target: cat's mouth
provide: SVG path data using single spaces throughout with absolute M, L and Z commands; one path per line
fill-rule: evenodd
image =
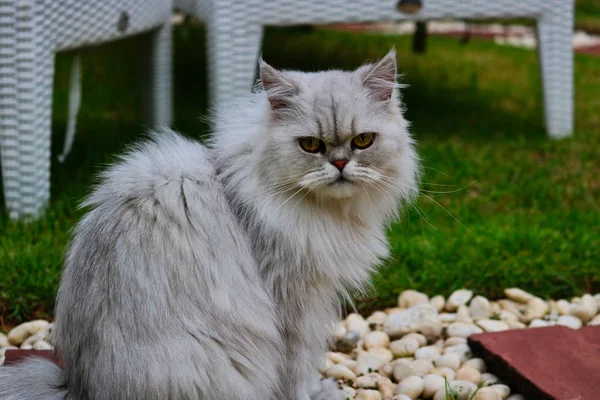
M 342 175 L 340 175 L 338 179 L 332 182 L 333 185 L 352 184 L 353 182 L 349 179 L 345 177 Z

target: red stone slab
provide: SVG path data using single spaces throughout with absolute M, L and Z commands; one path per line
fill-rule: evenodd
M 590 327 L 575 330 L 562 326 L 524 329 L 474 335 L 468 339 L 473 354 L 485 360 L 489 370 L 527 398 L 538 400 L 600 400 L 600 326 Z
M 52 361 L 59 366 L 62 367 L 62 366 L 53 350 L 26 350 L 14 349 L 12 350 L 7 350 L 5 354 L 5 358 L 4 365 L 8 366 L 20 363 L 26 359 L 32 357 L 39 357 L 46 358 Z

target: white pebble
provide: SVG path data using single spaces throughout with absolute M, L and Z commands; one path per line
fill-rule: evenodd
M 457 314 L 455 313 L 442 313 L 438 315 L 440 322 L 445 323 L 450 323 L 455 322 L 457 318 Z
M 441 312 L 442 311 L 444 307 L 446 302 L 443 296 L 439 295 L 437 295 L 430 299 L 429 303 L 439 312 Z
M 499 319 L 506 322 L 509 321 L 518 321 L 519 319 L 519 315 L 521 314 L 515 314 L 514 312 L 506 310 L 501 310 L 498 314 Z
M 427 359 L 432 360 L 437 358 L 440 357 L 441 353 L 437 346 L 426 346 L 420 348 L 416 351 L 414 355 L 416 359 Z
M 410 376 L 401 381 L 396 387 L 395 394 L 403 394 L 407 396 L 413 400 L 417 399 L 422 393 L 424 389 L 424 383 L 422 378 L 417 376 Z
M 557 325 L 561 325 L 566 326 L 573 329 L 580 329 L 583 325 L 581 320 L 578 318 L 574 316 L 570 315 L 563 315 L 559 317 L 557 321 Z
M 33 344 L 33 349 L 38 350 L 53 350 L 53 346 L 49 343 L 44 340 L 40 340 Z
M 408 377 L 413 376 L 417 374 L 415 369 L 411 360 L 405 359 L 399 359 L 394 362 L 392 375 L 397 382 L 399 382 Z
M 487 386 L 491 389 L 495 390 L 500 396 L 503 400 L 507 399 L 510 394 L 510 389 L 507 385 L 501 384 L 494 384 L 496 385 Z
M 509 327 L 504 321 L 486 319 L 482 319 L 482 320 L 477 321 L 477 325 L 482 328 L 485 332 L 495 332 L 504 331 L 509 329 Z
M 511 300 L 505 299 L 500 299 L 502 300 L 498 300 L 497 305 L 498 303 L 502 310 L 509 311 L 517 315 L 520 315 L 522 309 L 524 310 L 526 307 L 526 305 L 517 303 Z
M 365 335 L 364 340 L 363 338 L 365 349 L 369 350 L 377 348 L 386 348 L 389 346 L 390 342 L 389 336 L 384 332 L 379 331 L 375 331 L 369 333 Z
M 421 396 L 426 399 L 432 398 L 439 389 L 444 387 L 445 381 L 443 377 L 438 375 L 428 374 L 423 377 L 424 387 L 423 392 Z
M 456 372 L 455 378 L 458 380 L 463 380 L 472 382 L 478 385 L 482 379 L 481 374 L 477 369 L 469 367 L 460 367 Z
M 503 321 L 509 326 L 509 329 L 522 329 L 527 327 L 528 326 L 519 321 L 515 320 L 505 320 L 507 321 Z
M 374 390 L 360 389 L 359 391 L 358 389 L 355 399 L 358 400 L 382 400 L 382 397 L 380 392 L 376 390 Z
M 0 334 L 0 348 L 9 346 L 10 344 L 8 340 L 8 338 L 5 334 L 1 333 Z
M 555 302 L 555 307 L 560 315 L 568 315 L 572 306 L 571 305 L 568 301 L 564 299 L 559 300 Z
M 353 388 L 346 385 L 342 385 L 341 390 L 343 397 L 344 400 L 350 399 L 354 399 L 356 395 L 356 390 Z
M 378 381 L 378 385 L 377 389 L 381 394 L 384 400 L 388 400 L 392 398 L 394 396 L 396 385 L 389 379 L 385 377 L 380 377 Z
M 468 381 L 460 380 L 457 379 L 449 383 L 451 391 L 457 394 L 459 400 L 467 400 L 477 389 L 477 385 L 472 382 Z
M 450 382 L 454 380 L 456 372 L 452 369 L 447 367 L 434 367 L 430 373 L 430 374 L 437 375 L 438 375 L 444 378 Z
M 354 387 L 358 389 L 377 389 L 379 378 L 380 380 L 380 375 L 379 375 L 375 373 L 371 373 L 364 376 L 357 377 L 354 383 Z
M 464 337 L 466 338 L 474 334 L 478 334 L 483 332 L 483 330 L 475 325 L 461 322 L 454 322 L 447 327 L 447 332 L 448 336 L 453 336 Z
M 489 373 L 482 373 L 482 381 L 484 386 L 489 386 L 494 385 L 500 383 L 500 381 L 498 377 L 493 374 Z
M 544 327 L 550 326 L 550 323 L 547 321 L 540 319 L 533 319 L 529 324 L 529 328 L 533 328 Z
M 429 374 L 434 367 L 432 360 L 422 359 L 417 359 L 412 362 L 412 364 L 414 368 L 416 373 L 414 374 L 421 377 L 426 375 Z
M 419 343 L 416 338 L 412 337 L 406 337 L 399 340 L 392 341 L 389 346 L 392 353 L 395 357 L 408 357 L 413 355 L 420 348 Z
M 368 322 L 363 319 L 353 319 L 351 320 L 346 320 L 346 327 L 348 332 L 350 332 L 355 331 L 359 333 L 361 338 L 363 337 L 370 332 L 370 330 Z
M 447 396 L 446 389 L 444 388 L 440 388 L 435 394 L 433 398 L 433 400 L 448 400 L 449 398 L 449 396 Z
M 511 300 L 519 303 L 526 304 L 531 300 L 535 297 L 534 296 L 523 290 L 518 288 L 508 288 L 504 290 L 504 292 L 507 298 Z
M 449 297 L 445 307 L 449 311 L 456 311 L 460 305 L 466 305 L 472 297 L 474 293 L 470 290 L 464 289 L 459 289 L 451 294 Z
M 458 344 L 460 345 L 450 346 L 445 348 L 444 350 L 444 354 L 457 353 L 460 357 L 461 363 L 463 363 L 469 359 L 472 358 L 472 354 L 470 349 L 468 345 L 466 344 Z
M 598 306 L 593 296 L 586 294 L 581 297 L 579 304 L 577 304 L 570 309 L 570 315 L 574 316 L 578 318 L 583 322 L 587 322 L 593 318 L 598 312 Z
M 600 325 L 600 314 L 599 314 L 590 321 L 589 321 L 587 325 L 590 326 L 595 326 Z
M 469 310 L 467 306 L 465 305 L 460 305 L 457 310 L 456 314 L 456 318 L 455 322 L 459 322 L 472 323 L 473 319 L 471 318 Z
M 334 337 L 337 339 L 344 337 L 347 333 L 347 331 L 346 327 L 342 321 L 336 321 L 334 325 L 333 330 L 332 332 Z
M 379 330 L 377 331 L 383 330 L 385 323 L 387 320 L 388 316 L 385 312 L 379 311 L 375 311 L 374 313 L 369 316 L 366 320 L 371 330 Z
M 325 375 L 328 377 L 333 378 L 337 380 L 339 379 L 348 380 L 352 380 L 356 378 L 356 374 L 347 367 L 341 364 L 337 364 L 330 368 L 325 371 Z
M 401 308 L 410 308 L 418 304 L 428 303 L 429 298 L 426 294 L 413 290 L 405 290 L 399 295 L 398 300 L 398 306 Z
M 335 365 L 334 361 L 333 363 L 329 358 L 327 358 L 324 360 L 324 364 L 321 365 L 318 369 L 319 372 L 324 374 L 326 370 L 327 370 Z
M 48 328 L 50 324 L 44 320 L 33 320 L 35 321 L 26 322 L 19 325 L 12 329 L 9 333 L 7 338 L 10 344 L 17 346 L 21 345 L 26 339 L 35 334 L 39 332 Z
M 408 334 L 401 339 L 405 339 L 412 338 L 416 339 L 419 345 L 419 347 L 422 347 L 426 345 L 427 344 L 427 340 L 426 337 L 418 333 L 410 333 Z
M 455 396 L 451 399 L 464 400 L 469 400 L 473 392 L 477 390 L 477 386 L 471 382 L 463 381 L 454 381 L 449 384 L 450 388 L 450 392 Z M 437 391 L 433 399 L 436 400 L 447 400 L 447 390 L 445 386 Z
M 428 304 L 419 304 L 404 311 L 391 314 L 385 324 L 384 331 L 393 339 L 399 338 L 408 333 L 415 332 L 423 334 L 428 339 L 433 340 L 440 336 L 442 330 L 442 326 L 437 317 L 437 310 Z
M 461 344 L 465 344 L 467 343 L 467 339 L 462 337 L 449 337 L 449 338 L 445 340 L 444 346 L 447 347 L 456 345 Z
M 543 318 L 548 311 L 549 307 L 547 302 L 537 297 L 535 297 L 528 302 L 524 317 L 523 317 L 525 321 L 530 321 L 534 319 L 538 319 Z
M 327 352 L 325 356 L 335 364 L 343 362 L 342 361 L 350 359 L 350 356 L 346 354 L 339 352 Z
M 470 314 L 472 318 L 476 320 L 485 319 L 489 319 L 493 314 L 491 305 L 488 299 L 482 296 L 475 296 L 471 301 L 469 307 Z
M 453 369 L 451 370 L 456 370 L 460 367 L 461 363 L 461 359 L 460 354 L 456 353 L 447 353 L 434 360 L 435 367 L 445 367 Z
M 473 398 L 473 400 L 501 400 L 501 398 L 499 394 L 493 389 L 485 387 L 479 389 Z
M 393 369 L 393 364 L 388 362 L 384 364 L 378 371 L 381 375 L 388 378 L 392 377 Z
M 468 360 L 463 363 L 462 367 L 468 367 L 473 368 L 477 370 L 481 373 L 487 372 L 487 368 L 485 363 L 483 359 L 479 358 L 473 358 Z
M 365 375 L 372 372 L 377 371 L 387 362 L 392 361 L 387 356 L 383 354 L 379 354 L 375 351 L 368 352 L 359 352 L 357 359 L 357 364 L 355 369 L 356 373 L 361 375 Z M 386 349 L 375 349 L 378 350 L 388 350 Z
M 411 398 L 405 395 L 397 395 L 393 397 L 392 400 L 412 400 Z

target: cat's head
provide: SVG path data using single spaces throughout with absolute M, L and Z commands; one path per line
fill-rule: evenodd
M 373 199 L 391 197 L 395 200 L 410 200 L 417 192 L 419 165 L 413 142 L 408 132 L 408 124 L 403 115 L 398 91 L 396 54 L 393 50 L 377 63 L 363 66 L 352 72 L 334 70 L 314 73 L 291 71 L 278 71 L 261 60 L 259 65 L 261 82 L 269 104 L 268 121 L 262 141 L 261 173 L 272 187 L 284 188 L 289 195 L 301 189 L 313 194 L 315 199 L 336 199 L 344 201 L 357 196 Z

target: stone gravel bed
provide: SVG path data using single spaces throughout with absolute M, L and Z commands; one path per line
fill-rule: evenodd
M 584 326 L 600 325 L 600 293 L 593 296 L 588 294 L 568 300 L 544 300 L 517 288 L 505 289 L 505 298 L 493 302 L 482 296 L 473 296 L 472 290 L 458 289 L 446 299 L 442 296 L 431 297 L 413 290 L 405 290 L 399 295 L 397 307 L 374 312 L 366 318 L 356 313 L 351 314 L 335 325 L 335 337 L 332 351 L 327 352 L 324 364 L 320 370 L 324 377 L 336 379 L 347 400 L 413 400 L 422 399 L 445 400 L 523 400 L 524 396 L 513 392 L 509 386 L 487 371 L 487 366 L 482 359 L 473 357 L 467 342 L 469 336 L 477 333 L 560 325 L 578 329 Z M 18 325 L 6 335 L 0 333 L 0 365 L 4 360 L 5 350 L 13 348 L 45 350 L 52 349 L 50 342 L 51 323 L 44 320 L 35 320 Z

